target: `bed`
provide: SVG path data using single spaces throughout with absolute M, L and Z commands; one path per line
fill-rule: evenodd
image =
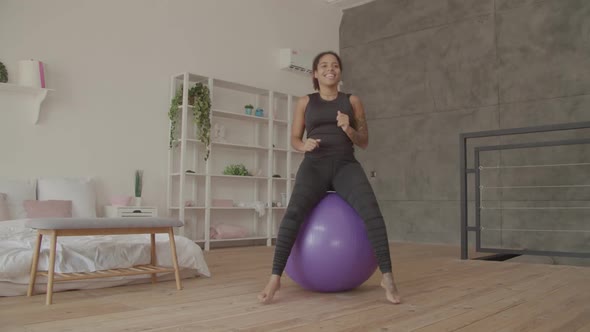
M 72 217 L 96 218 L 94 189 L 90 181 L 78 179 L 60 178 L 61 179 L 25 180 L 0 179 L 0 192 L 5 197 L 4 206 L 10 213 L 4 213 L 4 217 L 11 217 L 7 220 L 0 219 L 0 296 L 19 296 L 27 294 L 32 258 L 35 250 L 36 230 L 25 226 L 27 212 L 23 209 L 23 202 L 57 200 L 72 201 Z M 84 272 L 128 267 L 150 263 L 150 235 L 103 235 L 99 236 L 73 236 L 60 238 L 57 245 L 55 273 Z M 175 239 L 178 263 L 181 271 L 181 278 L 204 277 L 211 276 L 201 248 L 186 237 L 176 235 Z M 75 281 L 64 281 L 53 284 L 54 292 L 73 290 L 103 288 L 123 285 L 152 282 L 149 275 L 137 275 Z M 159 266 L 172 266 L 168 234 L 156 234 L 156 254 Z M 39 270 L 48 270 L 50 238 L 44 237 L 41 247 L 38 266 Z M 47 277 L 38 276 L 35 288 L 35 294 L 46 293 Z M 174 280 L 174 273 L 157 274 L 159 280 Z
M 56 266 L 55 271 L 59 273 L 76 272 L 88 272 L 100 270 L 129 267 L 134 265 L 149 264 L 150 260 L 150 235 L 113 235 L 111 236 L 76 236 L 60 238 L 57 245 Z M 34 250 L 37 231 L 24 227 L 25 219 L 0 222 L 0 296 L 15 296 L 26 295 L 29 281 L 31 262 Z M 209 270 L 200 247 L 185 237 L 175 236 L 179 266 L 181 270 L 181 277 L 186 278 L 202 276 L 210 277 Z M 141 275 L 79 281 L 65 281 L 54 284 L 54 292 L 70 290 L 103 288 L 128 284 L 151 282 L 151 277 Z M 156 234 L 156 252 L 159 264 L 165 266 L 172 266 L 168 235 L 164 234 Z M 41 252 L 39 258 L 39 270 L 47 270 L 49 259 L 49 238 L 43 240 Z M 34 293 L 46 293 L 47 278 L 38 276 Z M 157 275 L 159 280 L 173 280 L 173 273 Z

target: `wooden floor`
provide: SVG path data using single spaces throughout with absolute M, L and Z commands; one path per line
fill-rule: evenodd
M 273 248 L 261 247 L 218 249 L 205 254 L 213 277 L 183 280 L 184 290 L 176 291 L 174 281 L 96 290 L 55 293 L 53 306 L 44 306 L 45 296 L 0 298 L 0 331 L 321 331 L 549 331 L 590 331 L 590 268 L 522 263 L 458 260 L 458 247 L 432 245 L 392 244 L 392 251 L 395 275 L 404 300 L 402 305 L 388 305 L 379 285 L 379 272 L 357 290 L 338 294 L 323 294 L 304 291 L 285 276 L 275 304 L 260 305 L 255 298 L 268 279 Z

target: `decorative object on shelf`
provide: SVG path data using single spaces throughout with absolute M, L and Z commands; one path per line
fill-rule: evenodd
M 213 127 L 213 133 L 212 131 L 213 136 L 212 137 L 213 141 L 218 142 L 226 142 L 225 135 L 226 131 L 225 130 L 225 126 L 215 123 Z
M 135 191 L 135 206 L 141 206 L 141 202 L 143 183 L 143 171 L 141 170 L 136 170 L 135 173 L 135 187 L 134 185 Z
M 266 205 L 264 202 L 260 201 L 246 202 L 239 201 L 235 203 L 235 206 L 242 208 L 249 208 L 253 209 L 257 212 L 259 217 L 263 217 L 266 213 Z
M 226 224 L 215 225 L 210 227 L 210 239 L 231 239 L 242 238 L 247 237 L 248 233 L 247 229 L 241 226 L 230 225 Z
M 132 197 L 127 195 L 116 195 L 111 197 L 110 202 L 112 206 L 129 206 L 130 202 L 131 204 Z
M 46 88 L 45 75 L 45 67 L 44 62 L 32 59 L 27 60 L 22 60 L 18 62 L 18 68 L 17 79 L 18 85 L 31 87 L 38 88 Z
M 194 202 L 191 200 L 187 200 L 186 199 L 185 204 L 184 206 L 187 207 L 192 207 L 194 206 Z
M 243 164 L 231 164 L 227 166 L 226 166 L 223 172 L 224 175 L 233 175 L 246 176 L 250 176 L 250 174 L 246 168 Z
M 255 116 L 259 117 L 263 117 L 264 115 L 264 110 L 261 108 L 257 108 L 255 112 Z
M 188 104 L 193 106 L 193 110 L 194 122 L 197 127 L 197 138 L 204 143 L 207 149 L 207 152 L 204 159 L 207 160 L 210 152 L 210 130 L 211 126 L 210 119 L 210 111 L 211 107 L 210 92 L 208 86 L 201 83 L 197 83 L 189 89 L 188 96 Z M 168 115 L 171 122 L 170 131 L 170 138 L 169 147 L 172 148 L 178 145 L 176 137 L 177 133 L 177 126 L 179 119 L 180 111 L 180 107 L 182 104 L 183 85 L 182 84 L 173 99 L 172 97 Z
M 250 115 L 252 115 L 252 110 L 254 109 L 253 105 L 249 104 L 248 104 L 244 106 L 245 110 L 245 114 Z
M 0 83 L 7 83 L 8 81 L 8 73 L 6 68 L 2 62 L 0 62 Z

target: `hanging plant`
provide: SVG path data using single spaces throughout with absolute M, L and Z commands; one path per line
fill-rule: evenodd
M 8 73 L 6 68 L 2 62 L 0 62 L 0 83 L 6 83 L 8 80 Z
M 188 103 L 193 106 L 193 120 L 196 125 L 197 129 L 196 135 L 199 140 L 204 143 L 207 150 L 206 155 L 204 159 L 207 160 L 210 152 L 210 130 L 211 126 L 210 121 L 210 111 L 211 107 L 210 94 L 208 86 L 201 83 L 197 83 L 189 89 Z M 172 148 L 178 145 L 177 137 L 177 126 L 179 119 L 180 111 L 180 107 L 182 104 L 182 95 L 183 87 L 182 85 L 170 102 L 171 104 L 168 115 L 171 122 L 169 147 Z
M 168 115 L 171 122 L 170 125 L 170 137 L 169 148 L 177 147 L 178 143 L 176 140 L 177 128 L 178 121 L 179 119 L 180 107 L 182 103 L 182 86 L 177 92 L 175 96 L 172 98 L 170 107 Z
M 204 160 L 208 159 L 210 152 L 210 131 L 211 127 L 210 118 L 211 103 L 210 96 L 210 92 L 208 86 L 198 82 L 191 90 L 193 91 L 195 96 L 193 112 L 194 122 L 197 126 L 197 138 L 204 143 L 207 150 Z

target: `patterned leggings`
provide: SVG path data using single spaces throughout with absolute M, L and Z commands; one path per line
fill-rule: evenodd
M 320 200 L 325 196 L 327 191 L 334 190 L 357 211 L 366 224 L 368 237 L 373 247 L 381 272 L 386 273 L 392 271 L 386 227 L 374 193 L 362 167 L 353 155 L 333 157 L 305 157 L 301 164 L 297 173 L 295 185 L 284 217 L 281 223 L 278 234 L 273 262 L 272 274 L 282 275 L 292 248 L 304 219 Z

